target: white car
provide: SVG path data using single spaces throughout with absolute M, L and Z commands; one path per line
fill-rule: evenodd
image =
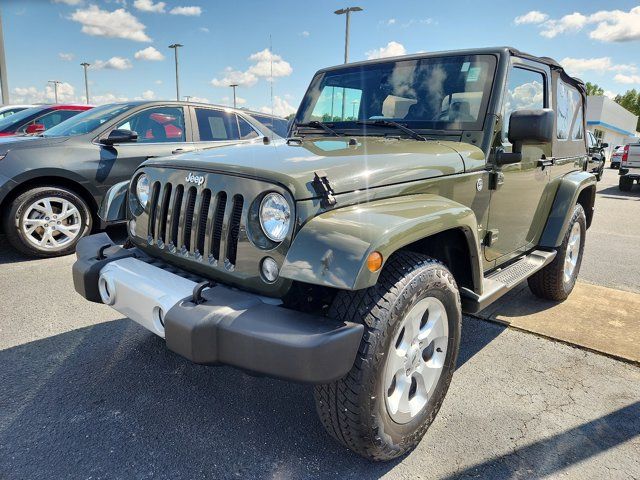
M 630 191 L 634 182 L 640 183 L 640 143 L 624 145 L 624 149 L 619 170 L 619 188 L 623 191 Z
M 0 106 L 0 120 L 23 110 L 33 107 L 37 105 L 24 104 L 22 105 L 4 105 Z
M 622 157 L 624 153 L 624 146 L 616 146 L 613 151 L 610 160 L 610 167 L 615 169 L 620 167 Z

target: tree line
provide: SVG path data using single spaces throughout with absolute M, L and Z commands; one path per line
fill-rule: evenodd
M 627 91 L 623 94 L 619 94 L 615 96 L 614 101 L 635 115 L 639 117 L 635 130 L 640 131 L 640 93 L 635 89 L 627 90 Z M 604 95 L 604 89 L 593 83 L 587 82 L 586 87 L 587 95 L 593 96 Z

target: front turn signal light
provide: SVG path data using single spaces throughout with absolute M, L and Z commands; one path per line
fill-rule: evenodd
M 372 272 L 376 272 L 381 268 L 383 261 L 382 255 L 379 252 L 375 251 L 370 253 L 367 259 L 367 268 Z

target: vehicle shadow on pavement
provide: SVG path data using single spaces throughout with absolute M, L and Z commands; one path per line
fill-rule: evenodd
M 607 415 L 552 436 L 519 448 L 507 454 L 495 457 L 483 463 L 474 465 L 447 478 L 449 480 L 467 477 L 501 479 L 522 478 L 540 478 L 552 475 L 582 461 L 611 449 L 636 437 L 640 436 L 640 432 L 627 427 L 640 419 L 640 402 L 636 402 L 614 411 Z M 611 472 L 611 479 L 617 475 Z
M 324 431 L 315 413 L 311 387 L 267 378 L 257 378 L 228 367 L 209 367 L 194 365 L 166 349 L 163 341 L 130 321 L 122 319 L 77 330 L 0 351 L 0 385 L 0 477 L 31 478 L 95 477 L 124 478 L 160 477 L 181 478 L 211 477 L 270 478 L 379 478 L 400 462 L 370 463 L 334 442 Z M 498 327 L 482 328 L 483 322 L 473 321 L 465 329 L 459 361 L 463 364 L 503 330 Z
M 598 191 L 598 195 L 606 196 L 608 198 L 617 199 L 636 200 L 640 200 L 640 186 L 634 185 L 631 191 L 625 192 L 620 190 L 618 186 L 611 186 Z

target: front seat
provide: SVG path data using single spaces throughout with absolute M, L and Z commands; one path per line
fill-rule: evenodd
M 450 108 L 449 117 L 449 121 L 454 122 L 474 122 L 477 120 L 470 113 L 470 103 L 466 101 L 458 101 L 451 104 Z

